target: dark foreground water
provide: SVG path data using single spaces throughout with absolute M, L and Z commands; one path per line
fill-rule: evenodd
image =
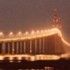
M 47 67 L 43 68 L 39 69 L 40 68 L 34 69 L 0 69 L 1 70 L 56 70 L 52 67 Z
M 15 61 L 11 62 L 7 60 L 1 61 L 0 62 L 0 70 L 70 70 L 70 60 L 66 60 L 62 59 L 60 60 L 54 61 L 56 60 L 52 61 L 54 60 L 46 61 L 24 61 L 26 60 L 20 61 Z

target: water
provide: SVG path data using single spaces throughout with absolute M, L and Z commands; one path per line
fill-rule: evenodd
M 0 69 L 1 70 L 54 70 L 54 68 L 52 67 L 45 67 L 41 69 Z

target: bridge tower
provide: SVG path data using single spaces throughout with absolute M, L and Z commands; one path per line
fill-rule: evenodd
M 56 7 L 53 11 L 52 15 L 51 24 L 52 27 L 55 27 L 61 30 L 62 30 L 63 24 L 62 26 L 63 23 L 61 17 L 57 8 Z M 60 48 L 60 44 L 59 45 L 57 41 L 59 41 L 59 39 L 56 35 L 53 40 L 54 42 L 54 52 L 57 53 L 55 52 L 60 51 L 55 49 Z M 62 49 L 63 47 L 64 46 L 61 47 Z M 62 43 L 61 45 L 63 45 Z M 58 46 L 58 47 L 57 48 L 57 46 Z
M 52 20 L 52 26 L 55 27 L 60 28 L 61 30 L 62 26 L 62 22 L 63 23 L 59 14 L 57 9 L 56 7 L 53 11 Z

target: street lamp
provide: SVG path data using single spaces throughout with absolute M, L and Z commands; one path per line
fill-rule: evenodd
M 13 37 L 14 36 L 13 32 L 10 32 L 9 35 L 9 37 Z
M 20 36 L 22 36 L 22 32 L 20 30 L 17 35 Z
M 3 32 L 0 32 L 0 36 L 1 38 L 5 36 L 4 35 Z

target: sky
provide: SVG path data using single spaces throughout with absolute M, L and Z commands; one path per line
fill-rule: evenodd
M 53 9 L 56 8 L 59 10 L 59 13 L 62 19 L 63 23 L 63 30 L 65 37 L 66 35 L 67 40 L 70 40 L 70 36 L 69 38 L 70 34 L 70 0 L 0 0 L 0 31 L 7 32 L 14 31 L 12 32 L 17 32 L 21 30 L 22 32 L 31 30 L 36 29 L 34 30 L 39 29 L 41 29 L 48 28 L 48 27 L 51 17 Z

